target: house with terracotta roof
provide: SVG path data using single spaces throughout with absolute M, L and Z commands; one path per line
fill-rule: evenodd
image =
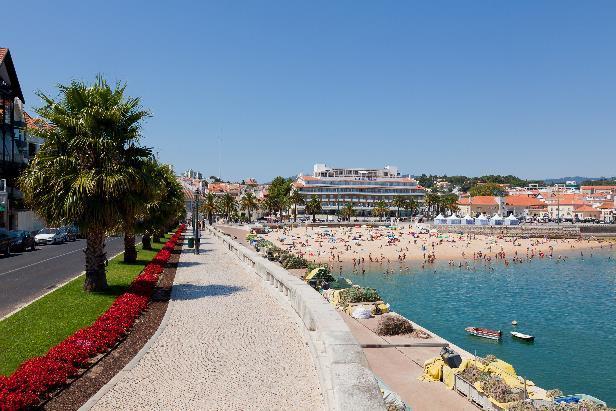
M 605 222 L 610 223 L 616 222 L 616 199 L 611 201 L 606 201 L 597 207 L 601 212 L 600 220 Z
M 587 194 L 608 193 L 614 195 L 616 195 L 616 185 L 598 185 L 596 186 L 581 186 L 580 190 L 582 194 Z
M 574 208 L 574 219 L 579 221 L 592 220 L 601 220 L 601 212 L 602 211 L 589 205 L 582 205 Z
M 503 201 L 502 197 L 490 196 L 476 196 L 472 197 L 468 196 L 469 197 L 462 197 L 458 200 L 457 205 L 459 209 L 459 213 L 463 215 L 469 215 L 473 217 L 483 214 L 490 216 L 502 212 L 502 205 Z

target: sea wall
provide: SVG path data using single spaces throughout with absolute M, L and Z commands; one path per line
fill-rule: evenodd
M 440 232 L 447 233 L 469 233 L 483 235 L 512 237 L 529 238 L 578 238 L 581 236 L 580 227 L 572 225 L 562 226 L 489 226 L 464 225 L 434 225 L 433 227 Z
M 206 230 L 225 244 L 228 249 L 246 264 L 270 286 L 278 290 L 302 321 L 309 335 L 313 353 L 316 353 L 317 369 L 321 386 L 329 409 L 338 411 L 349 410 L 385 410 L 384 402 L 376 380 L 368 365 L 362 349 L 344 321 L 331 305 L 319 294 L 307 284 L 278 265 L 262 257 L 225 234 L 210 226 L 206 226 Z

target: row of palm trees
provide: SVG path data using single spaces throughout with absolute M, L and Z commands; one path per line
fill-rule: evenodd
M 124 232 L 124 262 L 135 263 L 137 256 L 135 234 L 143 234 L 143 248 L 151 248 L 151 240 L 158 241 L 164 232 L 183 217 L 184 207 L 183 190 L 170 167 L 159 162 L 148 147 L 141 145 L 141 125 L 150 113 L 141 108 L 140 99 L 126 96 L 125 85 L 117 83 L 113 88 L 99 75 L 92 85 L 74 81 L 67 85 L 60 85 L 58 98 L 53 98 L 39 92 L 44 105 L 36 110 L 52 127 L 32 130 L 45 141 L 20 178 L 19 185 L 27 204 L 51 225 L 76 224 L 86 237 L 84 290 L 89 291 L 101 291 L 107 288 L 105 238 L 109 233 Z
M 209 224 L 213 223 L 215 215 L 230 220 L 251 222 L 253 213 L 258 210 L 274 215 L 278 213 L 282 216 L 284 210 L 292 210 L 293 220 L 297 222 L 297 206 L 305 206 L 305 213 L 312 216 L 312 220 L 316 221 L 316 215 L 323 211 L 320 199 L 314 194 L 307 202 L 298 190 L 292 190 L 285 196 L 277 198 L 269 196 L 262 200 L 258 200 L 252 192 L 247 192 L 237 199 L 233 196 L 227 193 L 221 196 L 217 196 L 212 193 L 205 194 L 200 206 L 200 212 L 207 216 Z M 414 199 L 407 196 L 397 196 L 391 203 L 399 219 L 401 215 L 401 210 L 405 210 L 407 214 L 414 215 L 420 210 L 420 204 Z M 388 216 L 393 212 L 385 201 L 379 201 L 374 204 L 372 211 L 373 216 L 381 218 Z M 339 214 L 342 219 L 348 221 L 357 214 L 353 203 L 348 203 L 339 210 Z

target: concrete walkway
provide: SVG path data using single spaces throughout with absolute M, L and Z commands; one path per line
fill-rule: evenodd
M 161 325 L 161 333 L 134 367 L 119 375 L 115 384 L 103 394 L 92 408 L 96 410 L 139 409 L 258 409 L 277 410 L 304 409 L 317 410 L 325 408 L 313 359 L 296 320 L 266 290 L 257 276 L 248 272 L 216 239 L 206 236 L 202 239 L 201 254 L 197 255 L 185 249 L 181 256 L 166 320 Z

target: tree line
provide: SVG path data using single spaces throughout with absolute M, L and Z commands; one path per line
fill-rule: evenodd
M 183 191 L 170 166 L 160 163 L 149 148 L 141 144 L 143 122 L 151 114 L 141 107 L 141 99 L 125 95 L 126 84 L 117 83 L 113 88 L 99 75 L 93 84 L 75 81 L 67 85 L 58 85 L 58 97 L 51 97 L 39 91 L 37 95 L 42 99 L 43 105 L 35 111 L 53 127 L 31 130 L 45 140 L 42 146 L 20 178 L 19 185 L 27 204 L 51 225 L 76 225 L 86 238 L 84 290 L 99 291 L 107 289 L 105 239 L 110 233 L 124 233 L 124 262 L 135 263 L 137 256 L 135 235 L 143 234 L 143 248 L 151 250 L 151 241 L 159 241 L 165 232 L 183 218 L 184 208 Z

